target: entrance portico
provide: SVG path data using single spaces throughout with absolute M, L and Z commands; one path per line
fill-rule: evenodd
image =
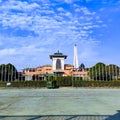
M 64 75 L 64 61 L 67 57 L 67 55 L 63 55 L 63 53 L 61 53 L 58 51 L 59 52 L 52 54 L 54 55 L 50 55 L 50 59 L 52 59 L 52 63 L 53 61 L 52 65 L 53 73 L 54 71 L 55 75 Z

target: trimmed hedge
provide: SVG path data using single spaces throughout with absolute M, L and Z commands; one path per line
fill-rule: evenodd
M 7 86 L 7 82 L 0 82 L 0 87 L 16 87 L 20 88 L 25 87 L 23 88 L 28 87 L 33 88 L 31 87 L 37 88 L 46 87 L 46 81 L 15 81 L 13 82 L 9 82 L 12 84 L 9 86 Z
M 109 81 L 103 80 L 90 80 L 84 79 L 81 77 L 69 77 L 71 76 L 64 77 L 60 76 L 58 77 L 54 77 L 51 79 L 49 80 L 56 80 L 57 81 L 57 85 L 61 87 L 68 87 L 66 86 L 71 87 L 120 87 L 120 80 L 113 80 Z
M 80 80 L 76 80 L 74 81 L 73 82 L 73 86 L 76 87 L 120 87 L 120 81 L 116 80 L 110 81 L 101 81 L 103 80 L 99 81 L 101 80 L 97 81 L 88 81 Z
M 65 77 L 60 76 L 58 77 L 52 77 L 49 79 L 47 80 L 50 81 L 56 81 L 57 85 L 57 86 L 62 87 L 120 87 L 120 80 L 114 80 L 108 81 L 98 80 L 94 81 L 96 80 L 85 80 L 83 79 L 82 81 L 82 78 L 76 78 L 78 77 L 74 78 L 69 76 Z M 39 88 L 46 87 L 47 83 L 46 85 L 47 81 L 40 80 L 42 81 L 15 81 L 11 82 L 11 85 L 9 86 L 7 86 L 7 82 L 0 82 L 0 87 L 10 87 L 25 88 Z
M 72 82 L 71 77 L 67 76 L 68 77 L 57 77 L 56 79 L 58 87 L 59 86 L 64 87 L 67 86 L 65 87 L 69 86 L 72 86 Z

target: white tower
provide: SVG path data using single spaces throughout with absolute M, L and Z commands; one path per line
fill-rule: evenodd
M 52 54 L 54 55 L 50 55 L 50 59 L 52 59 L 53 63 L 52 68 L 53 66 L 53 70 L 57 71 L 64 70 L 64 61 L 67 57 L 67 55 L 64 55 L 58 51 L 59 52 Z
M 74 48 L 74 63 L 73 64 L 75 69 L 79 68 L 78 67 L 78 56 L 77 49 L 77 45 L 75 43 Z

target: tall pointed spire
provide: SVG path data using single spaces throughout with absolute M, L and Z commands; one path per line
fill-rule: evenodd
M 74 48 L 74 63 L 73 64 L 75 69 L 79 68 L 78 67 L 78 55 L 77 51 L 78 53 L 77 49 L 77 45 L 75 43 Z

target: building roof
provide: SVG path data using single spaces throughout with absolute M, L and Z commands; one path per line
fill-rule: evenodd
M 37 68 L 48 67 L 52 67 L 52 65 L 48 64 L 45 65 L 36 67 Z
M 22 70 L 35 70 L 35 68 L 25 68 Z
M 69 64 L 64 64 L 64 66 L 69 66 L 73 67 L 73 65 Z
M 60 53 L 58 49 L 58 52 L 53 54 L 54 55 L 50 55 L 50 59 L 52 59 L 54 57 L 64 57 L 66 60 L 67 56 L 68 55 L 63 55 L 63 53 Z

